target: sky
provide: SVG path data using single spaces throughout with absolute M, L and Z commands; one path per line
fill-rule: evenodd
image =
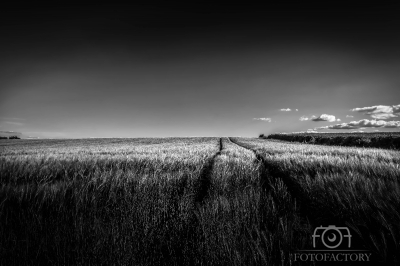
M 204 5 L 201 1 L 185 5 L 170 4 L 134 5 L 66 5 L 55 4 L 42 6 L 38 4 L 6 6 L 0 11 L 0 135 L 17 135 L 23 138 L 53 138 L 227 136 L 255 137 L 280 132 L 349 132 L 400 131 L 400 26 L 399 7 L 388 4 L 361 4 L 357 5 L 288 3 L 259 6 L 253 5 Z

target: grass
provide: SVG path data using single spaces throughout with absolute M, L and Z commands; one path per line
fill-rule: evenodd
M 290 254 L 299 249 L 312 249 L 311 235 L 316 226 L 332 224 L 349 227 L 355 235 L 354 239 L 359 248 L 371 250 L 376 258 L 395 264 L 399 262 L 400 218 L 399 210 L 400 196 L 400 157 L 398 151 L 313 145 L 257 139 L 235 138 L 168 138 L 160 139 L 27 140 L 11 141 L 4 140 L 0 144 L 0 255 L 3 264 L 12 265 L 28 264 L 33 265 L 91 265 L 95 264 L 128 265 L 294 265 Z
M 180 230 L 190 231 L 190 228 L 184 228 L 175 220 L 183 221 L 191 215 L 192 210 L 191 195 L 204 164 L 212 157 L 218 148 L 218 139 L 207 139 L 125 140 L 116 142 L 107 140 L 95 141 L 66 141 L 34 142 L 32 146 L 24 143 L 3 148 L 0 162 L 1 176 L 1 236 L 1 257 L 11 263 L 47 261 L 50 264 L 96 264 L 108 262 L 119 264 L 131 263 L 140 264 L 159 264 L 176 251 L 169 249 L 182 241 Z
M 371 250 L 380 260 L 399 262 L 400 258 L 397 251 L 400 247 L 400 179 L 400 153 L 397 151 L 361 148 L 349 148 L 289 143 L 251 139 L 235 139 L 238 143 L 253 150 L 262 157 L 268 169 L 270 176 L 281 179 L 288 185 L 290 192 L 302 203 L 302 214 L 308 218 L 313 226 L 335 224 L 349 227 L 358 234 L 356 239 L 361 249 Z

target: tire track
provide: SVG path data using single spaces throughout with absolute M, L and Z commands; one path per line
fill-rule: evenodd
M 302 216 L 307 219 L 311 226 L 316 227 L 322 224 L 343 224 L 343 221 L 350 218 L 341 216 L 332 212 L 332 210 L 323 208 L 318 204 L 318 200 L 315 200 L 315 196 L 306 192 L 298 182 L 280 169 L 279 165 L 274 163 L 268 162 L 266 158 L 255 150 L 239 143 L 229 138 L 232 142 L 239 146 L 247 149 L 253 151 L 257 158 L 263 165 L 263 169 L 262 178 L 265 180 L 261 181 L 264 188 L 272 187 L 271 186 L 268 181 L 269 178 L 273 178 L 282 180 L 291 196 L 299 204 L 299 211 Z
M 204 164 L 197 179 L 190 181 L 186 178 L 174 185 L 178 188 L 177 192 L 179 201 L 183 200 L 187 192 L 189 196 L 187 213 L 180 213 L 178 201 L 174 202 L 173 212 L 160 224 L 162 225 L 161 232 L 164 233 L 164 239 L 168 239 L 168 241 L 161 241 L 159 237 L 155 237 L 154 245 L 159 246 L 161 255 L 164 259 L 165 265 L 173 264 L 174 260 L 182 260 L 186 257 L 191 259 L 185 262 L 181 265 L 192 265 L 196 264 L 196 254 L 198 254 L 198 247 L 196 243 L 206 240 L 202 234 L 202 230 L 200 213 L 200 209 L 206 201 L 209 195 L 211 184 L 212 175 L 215 159 L 220 155 L 223 148 L 222 137 L 219 140 L 219 149 L 213 156 L 208 158 Z M 173 228 L 170 230 L 165 230 L 165 227 Z M 154 235 L 160 235 L 155 232 Z M 192 185 L 188 183 L 193 182 Z
M 313 228 L 323 225 L 343 225 L 347 227 L 353 224 L 354 228 L 358 228 L 358 233 L 352 235 L 352 247 L 358 247 L 362 249 L 366 249 L 372 252 L 374 260 L 379 261 L 390 260 L 395 257 L 390 258 L 388 254 L 398 254 L 398 244 L 395 240 L 391 231 L 387 228 L 383 228 L 381 224 L 373 221 L 368 223 L 360 227 L 352 222 L 352 217 L 350 212 L 346 213 L 340 210 L 333 210 L 323 205 L 321 206 L 318 202 L 317 196 L 307 193 L 296 180 L 280 169 L 279 165 L 269 161 L 254 149 L 247 147 L 229 138 L 234 143 L 239 146 L 247 149 L 253 151 L 257 158 L 264 166 L 265 178 L 270 178 L 281 179 L 286 186 L 288 191 L 294 200 L 298 203 L 299 213 L 306 223 L 307 223 Z M 385 243 L 386 250 L 383 254 L 381 250 L 375 248 L 375 242 L 370 243 L 371 232 L 368 228 L 380 228 L 381 234 L 386 236 Z
M 215 161 L 216 158 L 221 155 L 221 153 L 223 149 L 222 138 L 220 138 L 219 141 L 219 150 L 218 152 L 214 154 L 214 156 L 209 159 L 208 160 L 201 171 L 198 179 L 194 186 L 195 190 L 194 203 L 196 205 L 202 204 L 208 195 L 209 190 L 211 186 L 211 178 Z
M 220 155 L 223 148 L 222 141 L 222 137 L 219 140 L 219 149 L 212 157 L 208 158 L 202 169 L 198 178 L 194 182 L 191 188 L 192 192 L 192 195 L 188 217 L 182 221 L 182 227 L 179 234 L 180 235 L 179 244 L 184 243 L 185 247 L 181 246 L 175 250 L 177 257 L 184 258 L 185 256 L 190 258 L 190 261 L 185 261 L 184 265 L 192 265 L 196 264 L 196 256 L 198 253 L 198 243 L 205 242 L 206 238 L 202 232 L 202 228 L 201 209 L 208 197 L 212 182 L 211 182 L 214 165 L 216 158 Z M 186 251 L 186 255 L 182 254 L 184 248 Z M 180 245 L 173 245 L 176 247 Z
M 264 189 L 268 190 L 273 189 L 268 179 L 270 178 L 281 179 L 287 188 L 288 191 L 294 200 L 299 203 L 300 212 L 311 224 L 315 226 L 317 224 L 316 219 L 317 218 L 316 214 L 313 214 L 313 210 L 315 210 L 315 205 L 310 198 L 306 196 L 301 187 L 295 180 L 287 176 L 280 171 L 277 165 L 272 164 L 268 162 L 264 156 L 259 153 L 254 149 L 245 146 L 237 142 L 231 138 L 228 138 L 231 142 L 239 146 L 252 151 L 255 155 L 257 159 L 262 165 L 260 176 L 260 184 Z
M 268 169 L 268 165 L 264 157 L 258 153 L 257 152 L 256 150 L 252 149 L 240 144 L 235 141 L 230 137 L 229 136 L 229 141 L 238 146 L 251 151 L 253 152 L 256 158 L 256 160 L 260 162 L 261 163 L 260 174 L 260 185 L 263 189 L 267 189 L 268 190 L 272 188 L 270 183 L 268 181 L 269 177 L 270 177 Z

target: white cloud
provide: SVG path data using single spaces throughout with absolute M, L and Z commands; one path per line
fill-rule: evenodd
M 347 115 L 346 114 L 346 118 L 353 118 L 355 116 Z
M 378 113 L 380 114 L 375 114 L 371 115 L 372 118 L 379 119 L 387 119 L 395 117 L 397 117 L 397 115 L 392 114 Z
M 337 122 L 340 122 L 342 120 L 340 119 L 336 119 Z
M 11 125 L 17 126 L 21 126 L 25 124 L 24 123 L 11 121 L 5 121 L 4 123 Z
M 292 132 L 288 134 L 292 134 L 307 133 L 320 133 L 320 132 L 313 130 L 308 129 L 307 131 L 304 131 Z
M 400 128 L 400 121 L 388 121 L 385 126 L 382 127 L 389 128 Z
M 322 121 L 335 122 L 336 120 L 335 116 L 326 114 L 322 114 L 318 117 L 315 117 L 310 120 L 315 121 Z
M 24 132 L 24 134 L 34 137 L 45 138 L 65 138 L 68 136 L 63 132 L 57 132 L 39 131 L 33 131 L 29 132 Z
M 379 127 L 380 128 L 400 128 L 400 121 L 393 121 L 373 120 L 363 119 L 363 120 L 348 122 L 350 123 L 344 123 L 316 128 L 317 130 L 320 129 L 358 129 L 370 127 L 375 128 Z
M 379 105 L 370 107 L 355 108 L 350 111 L 363 112 L 364 112 L 373 113 L 371 112 L 377 113 L 381 113 L 379 112 L 386 113 L 391 112 L 392 108 L 393 107 L 381 105 Z
M 356 130 L 354 131 L 349 131 L 352 133 L 361 133 L 365 131 L 359 130 L 358 131 Z
M 14 133 L 21 134 L 21 133 L 13 131 L 0 131 L 0 133 Z
M 296 111 L 299 111 L 297 108 Z
M 309 117 L 303 115 L 302 118 L 301 116 L 299 120 L 302 121 L 306 121 L 310 119 Z
M 253 118 L 253 120 L 263 121 L 267 122 L 271 122 L 273 120 L 270 118 Z
M 314 115 L 310 116 L 310 117 L 304 115 L 298 119 L 301 121 L 306 121 L 316 118 L 318 118 Z
M 387 106 L 383 105 L 379 105 L 368 107 L 357 108 L 351 109 L 351 111 L 356 112 L 360 112 L 370 116 L 375 119 L 387 119 L 395 117 L 398 117 L 400 114 L 400 104 L 398 105 Z
M 286 109 L 280 109 L 280 111 L 287 111 L 287 112 L 292 110 L 289 108 Z
M 23 118 L 11 117 L 0 117 L 0 120 L 4 120 L 11 121 L 9 120 L 14 121 L 23 121 L 27 120 Z

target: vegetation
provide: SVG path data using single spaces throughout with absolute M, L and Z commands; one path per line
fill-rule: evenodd
M 260 138 L 271 139 L 277 139 L 287 141 L 296 142 L 300 142 L 312 144 L 334 145 L 341 146 L 347 146 L 370 147 L 379 148 L 400 149 L 400 132 L 382 132 L 378 133 L 373 133 L 309 133 L 271 134 L 266 137 L 260 135 Z
M 332 224 L 349 227 L 356 233 L 355 242 L 361 249 L 371 250 L 376 258 L 399 263 L 400 256 L 397 252 L 400 248 L 400 166 L 400 152 L 394 151 L 377 149 L 351 148 L 328 146 L 321 146 L 254 139 L 236 139 L 237 143 L 254 151 L 263 161 L 271 178 L 279 178 L 286 184 L 291 194 L 300 204 L 301 213 L 308 219 L 313 227 Z
M 16 136 L 4 137 L 6 136 L 0 136 L 0 139 L 20 139 L 20 137 Z
M 260 139 L 232 138 L 167 138 L 161 139 L 27 140 L 0 143 L 0 257 L 3 264 L 63 264 L 85 265 L 94 264 L 131 265 L 292 265 L 291 254 L 298 249 L 312 249 L 311 235 L 316 226 L 327 225 L 348 226 L 352 231 L 357 249 L 369 249 L 376 258 L 395 264 L 399 264 L 400 233 L 400 219 L 399 152 L 389 150 L 320 146 Z
M 175 244 L 180 243 L 190 249 L 193 232 L 191 220 L 194 216 L 192 194 L 196 193 L 197 179 L 203 168 L 218 149 L 218 139 L 164 139 L 108 140 L 66 140 L 24 141 L 16 145 L 3 146 L 0 164 L 1 174 L 1 214 L 0 241 L 2 261 L 18 264 L 36 264 L 40 261 L 46 261 L 50 264 L 157 264 L 168 263 L 167 256 L 172 260 L 176 257 L 179 246 L 175 248 Z

